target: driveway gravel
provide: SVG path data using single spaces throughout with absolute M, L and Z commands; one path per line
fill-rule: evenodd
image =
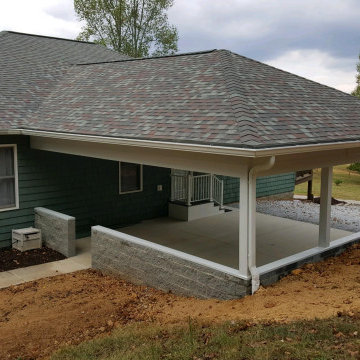
M 257 200 L 257 212 L 271 215 L 315 224 L 319 224 L 319 211 L 320 205 L 309 201 L 294 199 L 296 200 Z M 331 216 L 332 220 L 331 227 L 352 232 L 360 232 L 360 204 L 349 202 L 344 204 L 334 205 L 331 206 Z M 230 205 L 234 207 L 238 208 L 238 203 Z

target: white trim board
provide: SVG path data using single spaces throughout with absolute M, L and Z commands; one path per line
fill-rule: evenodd
M 118 170 L 119 178 L 119 182 L 118 180 L 119 186 L 119 195 L 129 194 L 134 193 L 142 192 L 143 190 L 143 166 L 142 164 L 134 163 L 130 163 L 139 166 L 140 166 L 140 188 L 135 190 L 121 192 L 121 163 L 125 163 L 124 161 L 120 161 L 118 162 L 119 172 Z
M 295 254 L 281 259 L 261 266 L 257 268 L 258 272 L 259 272 L 260 276 L 269 272 L 274 271 L 283 267 L 306 259 L 312 256 L 318 255 L 328 251 L 352 242 L 356 240 L 360 239 L 360 232 L 358 232 L 347 236 L 330 242 L 329 247 L 315 247 Z
M 17 144 L 0 144 L 0 148 L 7 147 L 13 148 L 14 160 L 14 169 L 15 189 L 15 206 L 11 207 L 0 208 L 0 212 L 3 212 L 15 210 L 19 209 L 19 198 L 18 169 L 18 161 Z
M 132 146 L 136 146 L 163 149 L 207 153 L 238 156 L 251 157 L 261 157 L 286 154 L 304 153 L 308 152 L 328 150 L 344 149 L 360 147 L 360 140 L 317 144 L 299 145 L 271 147 L 258 149 L 251 149 L 238 147 L 211 145 L 193 144 L 174 142 L 148 140 L 121 138 L 91 135 L 87 135 L 53 132 L 39 130 L 21 129 L 15 129 L 13 130 L 2 130 L 0 133 L 9 134 L 16 134 L 73 140 L 86 141 Z

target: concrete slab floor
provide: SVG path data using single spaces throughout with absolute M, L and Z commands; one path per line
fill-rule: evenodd
M 86 269 L 91 268 L 90 238 L 77 239 L 77 255 L 63 260 L 21 268 L 3 272 L 0 272 L 0 289 L 13 285 L 15 285 L 30 281 L 37 280 L 41 278 L 49 277 Z
M 222 214 L 189 222 L 180 221 L 165 217 L 145 221 L 131 226 L 118 229 L 119 231 L 181 251 L 224 265 L 234 268 L 238 268 L 238 222 L 239 213 L 236 209 Z M 317 246 L 318 232 L 318 225 L 257 213 L 256 218 L 257 244 L 257 267 Z M 351 234 L 351 232 L 335 229 L 331 229 L 331 240 L 335 240 Z

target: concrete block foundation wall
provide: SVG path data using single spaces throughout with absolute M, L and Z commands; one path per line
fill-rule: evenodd
M 166 291 L 171 291 L 180 295 L 191 296 L 202 298 L 233 299 L 242 297 L 251 292 L 251 280 L 246 280 L 238 277 L 235 269 L 228 268 L 218 264 L 165 247 L 160 245 L 100 226 L 93 226 L 91 240 L 92 252 L 92 267 L 103 272 L 118 276 L 134 283 L 148 285 Z
M 269 264 L 264 265 L 258 268 L 260 275 L 260 281 L 261 285 L 266 286 L 270 285 L 278 281 L 282 278 L 291 273 L 292 270 L 297 269 L 306 264 L 314 263 L 322 261 L 330 257 L 335 257 L 343 253 L 346 249 L 355 244 L 360 243 L 360 233 L 355 233 L 346 237 L 332 241 L 327 249 L 318 247 L 307 250 L 282 259 Z
M 74 256 L 76 252 L 75 233 L 75 218 L 67 215 L 44 208 L 38 207 L 34 209 L 35 213 L 35 227 L 41 230 L 43 243 L 48 247 L 59 252 L 67 257 Z

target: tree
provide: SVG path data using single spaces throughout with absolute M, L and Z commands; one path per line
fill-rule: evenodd
M 357 78 L 357 86 L 353 92 L 351 94 L 360 98 L 360 61 L 357 66 L 357 73 L 358 71 Z M 359 61 L 360 59 L 360 54 L 359 56 Z
M 91 40 L 109 47 L 124 54 L 134 57 L 140 57 L 174 54 L 177 50 L 178 33 L 176 28 L 169 24 L 166 11 L 173 5 L 173 0 L 74 0 L 74 7 L 78 18 L 86 23 L 77 39 L 87 41 Z

